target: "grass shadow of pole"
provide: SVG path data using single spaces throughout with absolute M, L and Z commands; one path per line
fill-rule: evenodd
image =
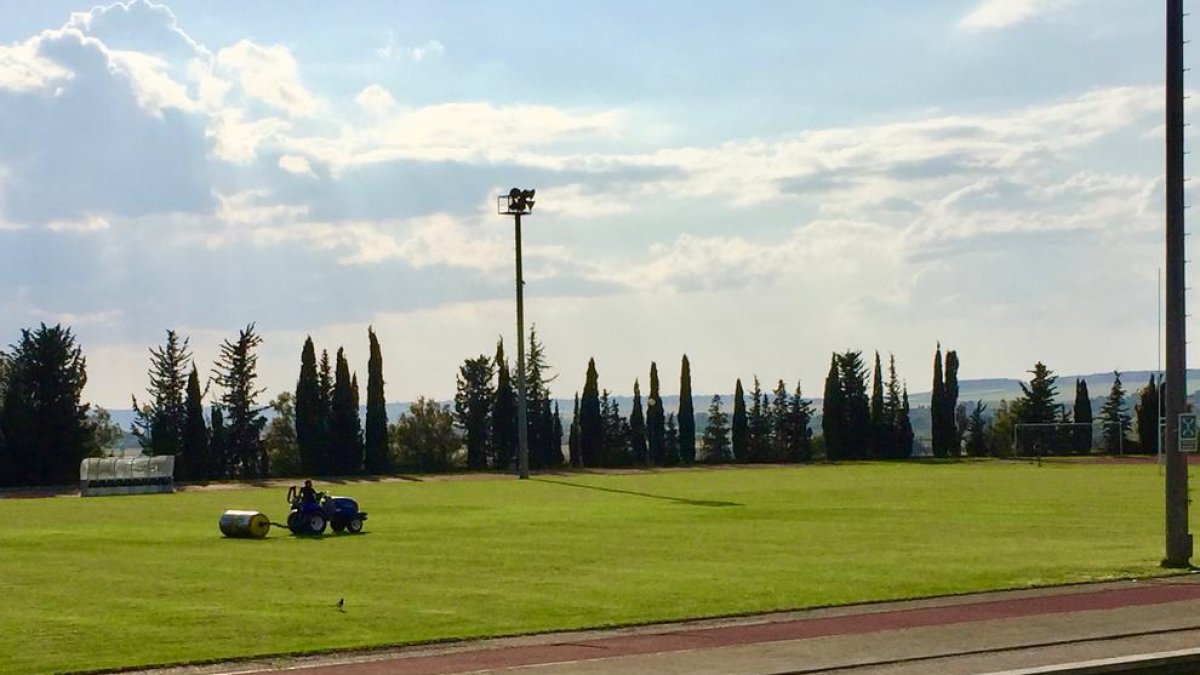
M 693 506 L 716 507 L 741 507 L 745 504 L 735 502 L 712 500 L 698 500 L 627 490 L 583 484 L 566 481 L 541 478 L 533 478 L 532 480 L 543 483 L 627 495 L 649 498 Z

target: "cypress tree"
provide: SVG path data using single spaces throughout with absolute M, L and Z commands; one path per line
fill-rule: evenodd
M 902 391 L 902 400 L 899 417 L 898 432 L 898 447 L 897 456 L 900 458 L 908 458 L 912 456 L 913 449 L 914 433 L 911 421 L 911 412 L 906 384 L 904 384 Z
M 679 458 L 679 441 L 677 421 L 674 413 L 669 413 L 665 422 L 664 437 L 664 448 L 665 456 L 669 458 Z
M 731 437 L 733 458 L 735 462 L 744 463 L 748 461 L 748 423 L 743 386 L 740 378 L 736 380 L 732 421 L 731 426 Z
M 678 462 L 686 465 L 694 463 L 696 457 L 695 428 L 695 418 L 693 409 L 690 364 L 686 353 L 681 359 L 680 396 L 678 416 L 679 436 L 679 453 Z M 668 456 L 667 461 L 668 465 L 672 464 L 672 457 Z
M 943 415 L 944 427 L 943 431 L 946 449 L 949 456 L 957 457 L 961 455 L 961 434 L 957 424 L 958 387 L 957 374 L 959 367 L 959 363 L 956 351 L 948 350 L 945 357 L 944 385 L 943 390 Z
M 370 350 L 368 365 L 367 403 L 364 435 L 364 460 L 366 472 L 373 475 L 389 473 L 391 468 L 388 446 L 388 424 L 383 373 L 383 363 L 380 345 L 373 328 L 369 326 L 368 331 Z
M 754 387 L 751 394 L 751 405 L 747 415 L 748 438 L 747 443 L 747 461 L 759 463 L 769 461 L 770 449 L 770 420 L 767 408 L 768 402 L 762 391 L 759 379 L 755 375 L 754 380 Z
M 561 415 L 558 402 L 554 402 L 554 429 L 552 451 L 550 456 L 547 460 L 547 465 L 553 467 L 558 467 L 564 463 L 562 452 L 563 429 Z
M 646 428 L 641 399 L 639 382 L 635 378 L 633 403 L 629 422 L 631 450 L 635 461 L 640 464 L 648 464 L 648 452 L 646 440 Z
M 845 406 L 843 390 L 841 382 L 838 356 L 835 352 L 831 358 L 830 369 L 825 382 L 822 413 L 822 432 L 828 461 L 840 461 L 846 457 Z
M 1093 416 L 1090 397 L 1087 386 L 1086 381 L 1082 379 L 1077 379 L 1075 400 L 1073 408 L 1074 421 L 1078 424 L 1092 424 Z M 1074 441 L 1072 445 L 1077 454 L 1087 454 L 1091 451 L 1092 443 L 1092 428 L 1076 427 L 1073 435 Z M 1150 383 L 1153 385 L 1153 376 Z
M 598 375 L 595 365 L 594 358 L 590 358 L 587 369 L 585 383 L 580 404 L 580 448 L 582 463 L 584 467 L 592 467 L 599 466 L 604 440 L 603 419 L 601 415 L 600 395 L 598 383 Z
M 1155 375 L 1151 374 L 1148 384 L 1139 393 L 1139 400 L 1135 407 L 1138 444 L 1142 453 L 1147 454 L 1158 454 L 1159 400 L 1159 394 Z
M 494 362 L 497 374 L 497 382 L 493 401 L 490 437 L 491 459 L 493 468 L 508 470 L 514 466 L 518 440 L 518 433 L 516 419 L 516 396 L 504 352 L 502 338 L 498 342 Z
M 211 407 L 210 463 L 209 470 L 210 477 L 216 479 L 226 478 L 229 474 L 229 465 L 226 441 L 226 430 L 224 424 L 224 418 L 221 406 L 214 403 Z
M 209 441 L 208 431 L 204 418 L 202 395 L 199 384 L 197 370 L 193 363 L 187 382 L 185 406 L 186 414 L 183 441 L 182 471 L 180 475 L 186 480 L 205 481 L 209 479 L 210 464 Z
M 296 431 L 297 445 L 303 472 L 310 475 L 323 474 L 323 426 L 325 422 L 323 397 L 317 367 L 314 343 L 309 335 L 305 340 L 302 350 L 300 371 L 296 386 L 295 399 Z
M 580 400 L 579 394 L 577 391 L 574 398 L 574 410 L 569 435 L 569 443 L 570 465 L 573 467 L 578 468 L 582 466 L 579 432 Z
M 656 363 L 652 362 L 650 369 L 650 387 L 646 410 L 647 436 L 647 464 L 652 465 L 663 465 L 666 459 L 665 444 L 665 409 L 660 395 L 659 378 Z
M 947 457 L 949 453 L 945 436 L 945 384 L 943 379 L 942 358 L 939 341 L 935 354 L 933 381 L 930 407 L 931 419 L 932 451 L 934 456 L 941 458 Z
M 318 385 L 320 397 L 320 404 L 319 409 L 320 421 L 318 426 L 319 432 L 318 466 L 320 474 L 328 474 L 334 471 L 338 464 L 337 450 L 334 446 L 332 438 L 332 418 L 334 387 L 335 381 L 332 364 L 327 350 L 322 350 L 318 373 Z
M 337 475 L 347 475 L 357 473 L 361 470 L 362 459 L 362 451 L 359 445 L 360 431 L 358 411 L 354 404 L 354 396 L 348 364 L 344 354 L 344 349 L 339 347 L 336 355 L 334 385 L 331 404 L 330 429 L 331 456 L 334 460 L 333 473 Z
M 871 437 L 869 456 L 873 458 L 882 458 L 888 455 L 887 449 L 891 420 L 886 418 L 883 380 L 880 355 L 878 351 L 875 351 L 874 366 L 872 377 L 872 390 L 869 404 Z

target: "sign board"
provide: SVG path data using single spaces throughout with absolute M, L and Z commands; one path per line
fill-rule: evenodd
M 1193 453 L 1197 451 L 1198 426 L 1196 413 L 1180 413 L 1179 418 L 1179 451 L 1186 453 Z

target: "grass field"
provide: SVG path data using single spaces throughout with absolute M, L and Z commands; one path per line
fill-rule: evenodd
M 874 464 L 788 468 L 671 471 L 628 475 L 558 475 L 530 480 L 442 480 L 347 484 L 333 491 L 355 497 L 370 515 L 364 535 L 295 538 L 275 530 L 267 540 L 223 540 L 216 521 L 226 508 L 256 508 L 281 521 L 286 513 L 283 489 L 254 488 L 189 491 L 174 495 L 0 500 L 0 672 L 24 673 L 126 666 L 641 622 L 1160 573 L 1163 483 L 1155 466 L 988 463 Z M 344 596 L 344 614 L 333 607 Z

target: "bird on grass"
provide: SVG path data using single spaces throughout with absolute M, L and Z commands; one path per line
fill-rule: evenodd
M 344 598 L 340 598 L 338 602 L 337 602 L 335 606 L 340 612 L 344 612 Z

